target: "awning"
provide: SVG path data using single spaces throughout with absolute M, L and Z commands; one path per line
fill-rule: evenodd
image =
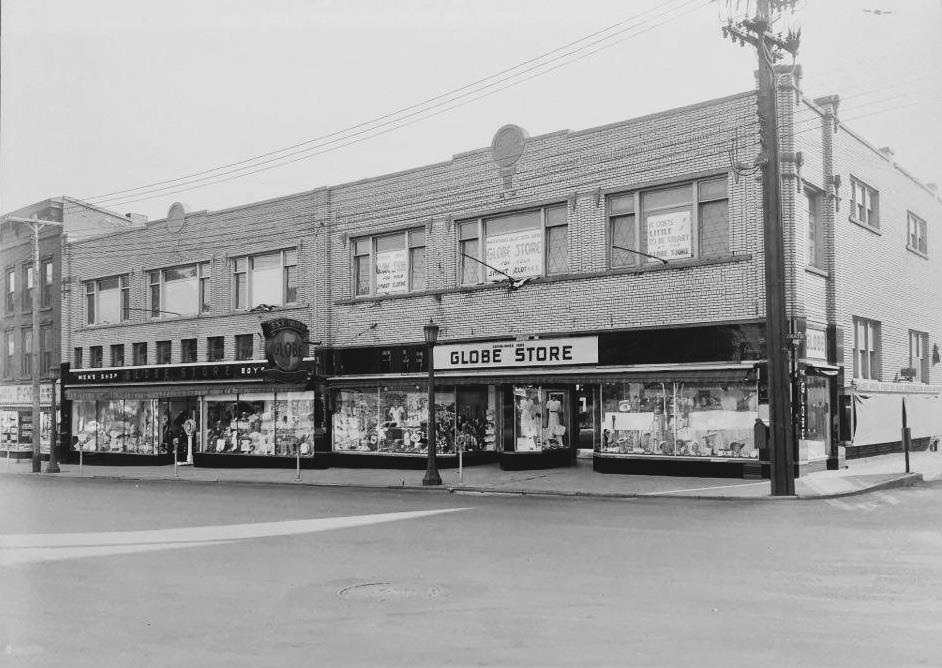
M 839 374 L 839 366 L 820 363 L 807 363 L 804 367 L 805 374 L 812 376 L 835 377 Z
M 901 441 L 902 417 L 902 395 L 896 394 L 875 394 L 854 394 L 855 412 L 855 430 L 852 442 L 854 446 L 888 443 Z
M 228 382 L 230 383 L 153 384 L 65 387 L 65 398 L 69 400 L 115 400 L 119 399 L 134 400 L 187 397 L 206 395 L 234 395 L 240 393 L 255 393 L 305 391 L 305 384 L 292 385 L 245 382 Z
M 907 426 L 911 429 L 911 438 L 921 438 L 942 435 L 942 395 L 906 395 L 904 399 L 907 418 Z

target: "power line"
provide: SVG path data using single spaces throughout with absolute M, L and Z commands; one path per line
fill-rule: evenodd
M 513 66 L 447 92 L 355 125 L 286 147 L 207 170 L 134 188 L 83 198 L 90 201 L 97 200 L 114 199 L 114 195 L 134 192 L 210 174 L 232 167 L 256 162 L 260 159 L 284 153 L 311 144 L 318 144 L 331 138 L 349 134 L 353 131 L 375 125 L 381 126 L 421 113 L 415 110 L 427 107 L 433 108 L 473 94 L 477 88 L 485 89 L 588 48 L 646 23 L 649 19 L 621 27 L 660 9 L 652 18 L 656 18 L 691 4 L 704 4 L 704 0 L 670 0 L 665 11 L 664 6 L 652 8 Z M 621 28 L 611 34 L 574 49 L 551 58 L 570 47 L 616 29 Z M 522 71 L 507 77 L 503 75 L 522 69 Z M 481 83 L 496 80 L 482 87 Z M 461 95 L 462 91 L 470 91 Z

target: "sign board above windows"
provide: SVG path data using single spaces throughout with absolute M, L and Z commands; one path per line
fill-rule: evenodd
M 598 336 L 519 341 L 495 341 L 460 344 L 445 344 L 434 347 L 434 366 L 436 370 L 451 370 L 477 368 L 500 368 L 598 364 Z
M 815 328 L 808 326 L 805 335 L 805 358 L 825 361 L 827 360 L 826 341 L 826 334 L 824 330 Z

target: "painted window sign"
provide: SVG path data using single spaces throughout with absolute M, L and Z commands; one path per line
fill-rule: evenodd
M 649 215 L 647 219 L 647 252 L 659 258 L 668 260 L 678 258 L 692 257 L 692 239 L 690 211 L 676 211 L 662 214 Z M 657 262 L 653 258 L 651 262 Z
M 400 293 L 408 291 L 407 261 L 407 249 L 399 249 L 376 252 L 376 294 Z
M 806 354 L 806 358 L 812 359 L 827 360 L 826 347 L 826 336 L 824 331 L 822 330 L 809 327 L 806 331 L 805 344 Z
M 515 279 L 543 275 L 544 248 L 543 243 L 543 231 L 538 228 L 499 235 L 488 236 L 486 240 L 486 262 L 491 267 L 486 268 L 486 281 L 499 281 L 505 279 L 507 274 Z

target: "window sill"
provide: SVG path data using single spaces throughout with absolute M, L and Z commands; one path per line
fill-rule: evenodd
M 729 264 L 748 261 L 753 257 L 751 253 L 738 253 L 723 256 L 672 261 L 666 265 L 659 263 L 648 266 L 616 268 L 605 271 L 582 273 L 572 273 L 535 277 L 527 281 L 525 285 L 535 285 L 568 281 L 595 279 L 621 275 L 642 274 L 714 265 Z M 441 295 L 507 289 L 506 282 L 494 282 L 471 285 L 465 285 L 452 288 L 385 295 L 374 295 L 335 300 L 334 305 L 377 304 L 384 301 L 433 296 L 440 299 Z
M 805 267 L 805 271 L 812 274 L 825 278 L 829 277 L 829 272 L 813 265 L 809 265 Z
M 910 252 L 924 259 L 928 260 L 929 256 L 924 252 L 917 249 L 907 244 L 906 249 Z
M 848 218 L 850 222 L 876 235 L 883 235 L 878 226 L 876 227 L 870 225 L 860 220 L 851 214 Z

